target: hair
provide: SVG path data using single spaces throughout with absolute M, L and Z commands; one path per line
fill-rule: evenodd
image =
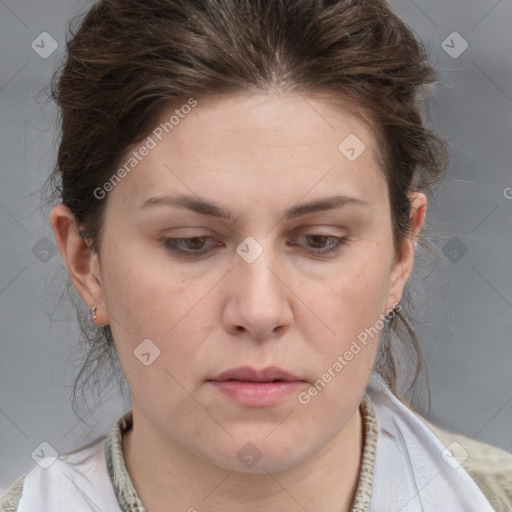
M 426 99 L 438 78 L 421 42 L 383 0 L 99 0 L 79 20 L 77 30 L 70 29 L 65 60 L 51 80 L 51 97 L 59 107 L 60 143 L 55 167 L 48 181 L 51 191 L 49 201 L 59 200 L 71 210 L 83 237 L 94 251 L 100 252 L 106 200 L 98 199 L 93 191 L 111 178 L 131 146 L 149 135 L 163 111 L 188 100 L 277 91 L 303 95 L 323 94 L 346 105 L 372 129 L 378 143 L 381 165 L 388 187 L 395 252 L 399 254 L 405 240 L 411 236 L 409 193 L 418 190 L 432 197 L 433 186 L 440 180 L 448 165 L 447 143 L 428 126 Z M 415 361 L 414 385 L 425 363 L 416 335 L 404 312 L 396 310 L 383 331 L 375 366 L 396 396 L 400 398 L 397 383 L 400 351 L 395 345 L 396 340 L 413 353 Z M 73 407 L 76 413 L 76 393 L 80 383 L 86 383 L 107 360 L 119 371 L 111 328 L 91 325 L 83 307 L 77 304 L 78 316 L 88 353 L 73 387 Z M 419 244 L 430 250 L 421 233 Z

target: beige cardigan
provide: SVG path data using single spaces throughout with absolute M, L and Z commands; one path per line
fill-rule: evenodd
M 451 444 L 456 449 L 452 453 L 475 482 L 497 512 L 512 512 L 512 454 L 493 446 L 447 430 L 433 424 L 422 417 L 423 420 L 446 447 Z M 128 411 L 115 423 L 106 437 L 104 443 L 108 470 L 118 501 L 123 512 L 140 512 L 146 509 L 139 498 L 128 473 L 122 451 L 122 433 L 132 427 L 132 411 Z M 373 481 L 373 473 L 378 433 L 377 421 L 371 402 L 364 395 L 360 407 L 363 420 L 364 444 L 359 479 L 355 497 L 351 512 L 368 512 L 370 505 Z M 10 488 L 0 502 L 0 512 L 16 512 L 23 490 L 24 474 Z

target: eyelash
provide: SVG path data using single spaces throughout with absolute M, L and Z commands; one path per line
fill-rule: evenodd
M 189 251 L 178 248 L 175 244 L 179 243 L 181 241 L 187 241 L 201 239 L 213 240 L 213 238 L 208 236 L 195 236 L 197 237 L 179 238 L 165 238 L 161 240 L 163 246 L 169 251 L 179 256 L 192 259 L 194 258 L 198 258 L 211 252 L 211 250 L 201 251 Z M 327 255 L 333 255 L 341 251 L 349 240 L 345 237 L 339 237 L 322 233 L 314 233 L 316 234 L 300 235 L 306 237 L 321 237 L 337 241 L 337 242 L 328 249 L 318 250 L 305 249 L 305 252 L 314 255 L 322 256 Z M 298 245 L 296 242 L 290 245 Z

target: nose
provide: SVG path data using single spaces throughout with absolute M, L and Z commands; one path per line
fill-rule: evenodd
M 270 337 L 280 337 L 289 329 L 293 316 L 290 302 L 292 294 L 286 284 L 286 277 L 282 268 L 266 249 L 254 262 L 248 263 L 241 258 L 235 264 L 228 276 L 229 282 L 229 296 L 224 308 L 223 319 L 227 330 L 234 335 L 262 339 Z

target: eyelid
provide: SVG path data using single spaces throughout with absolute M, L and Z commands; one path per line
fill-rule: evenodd
M 186 259 L 195 260 L 205 258 L 212 254 L 220 244 L 216 244 L 214 247 L 207 250 L 192 251 L 180 249 L 177 245 L 182 241 L 187 241 L 193 239 L 204 239 L 209 242 L 216 239 L 209 235 L 197 235 L 188 237 L 166 237 L 161 239 L 161 243 L 166 249 L 177 257 L 188 258 Z M 331 256 L 333 257 L 343 249 L 348 243 L 350 239 L 346 236 L 338 236 L 323 232 L 306 232 L 294 237 L 291 246 L 302 246 L 295 239 L 305 236 L 308 237 L 323 237 L 335 240 L 335 243 L 331 245 L 326 249 L 319 249 L 303 247 L 302 252 L 312 256 L 322 257 L 323 256 L 327 257 Z

